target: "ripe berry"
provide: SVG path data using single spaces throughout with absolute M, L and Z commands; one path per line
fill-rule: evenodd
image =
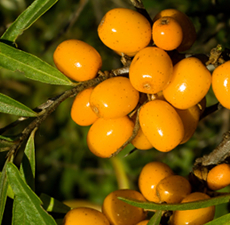
M 117 190 L 112 192 L 104 199 L 102 207 L 102 211 L 106 216 L 112 225 L 133 225 L 145 219 L 146 218 L 146 214 L 143 209 L 133 206 L 130 205 L 121 200 L 117 198 L 120 197 L 128 198 L 140 201 L 146 201 L 142 194 L 134 190 L 126 189 L 120 189 L 122 190 Z
M 54 62 L 57 68 L 64 74 L 68 77 L 76 81 L 84 81 L 89 80 L 95 78 L 99 69 L 101 68 L 102 64 L 102 60 L 100 54 L 96 51 L 97 50 L 85 42 L 78 40 L 71 39 L 63 42 L 59 44 L 55 51 L 53 55 Z
M 192 22 L 187 15 L 180 11 L 175 9 L 165 9 L 160 12 L 154 17 L 153 22 L 154 22 L 160 18 L 165 17 L 170 17 L 176 20 L 180 25 L 182 29 L 183 33 L 183 38 L 182 42 L 178 48 L 176 49 L 181 52 L 188 50 L 192 46 L 196 39 L 196 31 L 194 26 Z
M 212 78 L 212 87 L 215 95 L 218 100 L 225 108 L 230 109 L 230 99 L 229 101 L 230 93 L 230 61 L 228 61 L 219 66 L 213 71 Z
M 90 105 L 92 109 L 99 117 L 108 118 L 115 118 L 124 116 L 131 112 L 136 106 L 138 102 L 139 98 L 139 93 L 131 84 L 128 78 L 119 76 L 117 77 L 113 77 L 106 80 L 96 86 L 92 92 L 90 99 Z
M 109 157 L 114 153 L 129 139 L 132 134 L 133 129 L 134 125 L 132 121 L 126 116 L 122 117 L 112 119 L 108 119 L 100 118 L 95 121 L 90 128 L 87 135 L 87 143 L 89 148 L 92 153 L 100 157 L 105 158 Z
M 217 165 L 211 169 L 208 173 L 207 179 L 207 183 L 208 187 L 212 190 L 218 190 L 223 188 L 229 185 L 230 185 L 230 178 L 229 180 L 230 174 L 230 165 L 225 163 Z
M 212 220 L 213 220 L 215 212 L 215 206 L 211 206 L 209 207 L 192 210 L 175 211 L 172 217 L 172 223 L 169 224 L 173 225 L 184 225 L 191 224 L 202 225 Z M 202 200 L 209 199 L 210 197 L 204 193 L 199 192 L 195 192 L 186 196 L 181 202 L 182 203 L 197 201 Z
M 144 220 L 140 222 L 135 225 L 147 225 L 149 221 L 150 220 Z
M 180 24 L 174 18 L 170 17 L 162 17 L 160 18 L 154 22 L 152 29 L 152 36 L 154 43 L 156 46 L 165 50 L 170 51 L 176 49 L 182 43 L 183 37 L 183 32 Z
M 93 87 L 86 89 L 81 92 L 76 96 L 74 101 L 72 105 L 71 112 L 71 117 L 75 123 L 82 126 L 86 126 L 90 125 L 98 119 L 98 117 L 93 111 L 90 106 L 89 99 L 91 94 L 93 90 Z
M 161 100 L 154 100 L 150 101 L 141 107 L 140 111 L 139 116 L 140 125 L 144 134 L 153 146 L 155 148 L 160 151 L 165 152 L 171 151 L 173 149 L 178 145 L 179 145 L 182 140 L 184 136 L 184 127 L 181 119 L 176 111 L 170 104 L 165 101 Z
M 175 107 L 181 109 L 186 109 L 195 105 L 198 104 L 207 93 L 210 87 L 211 83 L 211 75 L 207 68 L 203 64 L 200 60 L 194 57 L 189 57 L 182 60 L 175 65 L 172 78 L 168 86 L 163 90 L 163 94 L 166 100 Z
M 99 37 L 104 44 L 115 51 L 133 56 L 137 52 L 142 49 L 148 45 L 151 39 L 151 26 L 148 20 L 144 16 L 137 12 L 130 9 L 122 8 L 116 8 L 107 12 L 101 21 L 98 27 L 98 33 Z
M 129 75 L 130 81 L 134 88 L 141 92 L 152 94 L 154 94 L 162 90 L 167 86 L 171 79 L 173 71 L 173 67 L 172 62 L 168 54 L 163 50 L 159 48 L 155 47 L 146 47 L 137 53 L 132 61 L 130 66 Z
M 104 214 L 94 209 L 85 207 L 78 207 L 80 208 L 75 208 L 69 211 L 65 216 L 63 225 L 80 225 L 78 224 L 85 225 L 96 225 L 94 224 L 101 225 L 108 225 L 110 224 L 108 220 Z
M 147 164 L 143 167 L 139 176 L 138 181 L 139 188 L 141 192 L 146 199 L 150 201 L 157 202 L 157 203 L 161 201 L 160 200 L 156 192 L 156 188 L 159 182 L 166 177 L 173 175 L 173 171 L 171 169 L 167 164 L 160 162 L 155 161 Z
M 156 191 L 158 196 L 160 200 L 160 202 L 173 203 L 180 203 L 184 197 L 191 193 L 191 186 L 188 180 L 182 176 L 176 175 L 171 175 L 161 180 L 158 184 L 156 188 Z

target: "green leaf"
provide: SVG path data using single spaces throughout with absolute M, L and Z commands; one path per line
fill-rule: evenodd
M 161 210 L 157 210 L 153 216 L 152 216 L 147 225 L 159 225 L 161 220 L 162 212 Z
M 205 224 L 206 225 L 228 225 L 230 224 L 229 220 L 230 222 L 230 213 L 227 214 L 220 217 Z
M 22 161 L 20 168 L 20 171 L 25 182 L 29 185 L 32 190 L 35 190 L 35 153 L 34 138 L 37 128 L 35 128 L 31 133 L 31 134 L 27 142 L 24 153 Z
M 24 181 L 19 171 L 16 166 L 12 163 L 8 163 L 7 166 L 7 173 L 8 181 L 12 188 L 15 195 L 16 201 L 14 207 L 17 210 L 14 210 L 13 218 L 14 224 L 21 225 L 23 221 L 15 221 L 15 219 L 21 218 L 20 215 L 16 215 L 23 213 L 19 210 L 23 210 L 24 215 L 26 215 L 22 217 L 25 219 L 24 224 L 45 225 L 56 225 L 56 223 L 54 219 L 41 207 L 42 202 L 39 198 Z
M 32 24 L 48 10 L 59 0 L 35 0 L 25 11 L 21 13 L 18 17 L 11 25 L 2 36 L 1 38 L 10 41 L 15 42 L 18 36 L 22 34 L 24 30 L 28 29 Z
M 16 141 L 14 139 L 0 135 L 0 152 L 10 150 L 8 149 L 16 143 Z
M 219 205 L 220 204 L 229 202 L 230 198 L 230 194 L 226 194 L 221 196 L 211 198 L 209 199 L 192 202 L 187 203 L 171 204 L 163 203 L 165 204 L 156 203 L 152 202 L 148 202 L 136 201 L 129 199 L 121 197 L 118 197 L 118 198 L 131 205 L 145 209 L 152 210 L 161 210 L 165 211 L 167 210 L 171 211 L 180 210 L 186 210 L 203 208 L 211 206 Z
M 54 67 L 43 61 L 37 57 L 33 55 L 20 50 L 3 43 L 4 42 L 0 42 L 0 66 L 9 70 L 14 71 L 18 71 L 24 74 L 27 78 L 45 83 L 59 85 L 73 85 L 73 83 L 64 75 L 58 70 Z
M 41 199 L 43 203 L 43 207 L 46 211 L 51 212 L 60 213 L 64 213 L 64 214 L 68 212 L 71 208 L 63 203 L 43 193 L 40 195 L 40 199 Z
M 6 201 L 7 197 L 8 183 L 6 171 L 8 161 L 6 160 L 5 164 L 2 171 L 0 178 L 0 225 L 2 222 L 3 217 Z
M 19 116 L 32 117 L 36 117 L 37 115 L 38 114 L 31 109 L 19 102 L 1 93 L 0 94 L 0 112 L 5 113 L 11 114 Z

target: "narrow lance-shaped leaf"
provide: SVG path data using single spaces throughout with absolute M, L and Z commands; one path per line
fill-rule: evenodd
M 229 225 L 230 221 L 229 223 L 230 219 L 230 213 L 227 214 L 222 216 L 207 223 L 204 225 Z
M 2 42 L 0 42 L 0 66 L 6 69 L 13 71 L 18 71 L 24 74 L 27 78 L 45 83 L 59 85 L 73 85 L 73 83 L 64 75 L 58 70 L 54 67 L 35 56 L 10 46 Z
M 56 224 L 55 220 L 41 207 L 42 202 L 39 198 L 24 181 L 19 171 L 16 166 L 12 163 L 8 163 L 7 166 L 7 173 L 8 181 L 12 188 L 15 195 L 15 198 L 17 198 L 16 203 L 18 205 L 14 205 L 15 209 L 13 213 L 13 220 L 21 217 L 20 215 L 15 215 L 18 214 L 22 214 L 21 210 L 23 209 L 24 216 L 23 217 L 26 221 L 24 224 L 28 224 L 51 225 L 56 225 Z M 21 225 L 22 224 L 17 221 L 15 221 L 15 225 Z
M 1 93 L 0 94 L 0 112 L 5 113 L 11 114 L 19 116 L 32 117 L 36 117 L 37 115 L 37 113 L 33 111 L 33 110 L 19 102 Z
M 35 153 L 34 138 L 37 128 L 35 128 L 32 132 L 27 142 L 24 153 L 22 161 L 20 168 L 20 171 L 25 181 L 30 187 L 33 191 L 35 188 Z
M 186 203 L 172 204 L 162 203 L 164 204 L 150 202 L 146 202 L 136 201 L 129 199 L 124 198 L 122 197 L 118 197 L 118 198 L 131 205 L 145 209 L 154 210 L 161 210 L 165 211 L 168 210 L 172 211 L 177 210 L 186 210 L 203 208 L 211 206 L 219 205 L 220 204 L 229 202 L 230 198 L 230 194 L 226 194 L 221 196 L 215 197 L 213 197 L 209 199 L 192 202 Z
M 159 225 L 161 220 L 162 212 L 161 210 L 157 210 L 153 216 L 152 216 L 147 225 Z
M 13 145 L 15 144 L 16 140 L 15 140 L 11 138 L 0 135 L 0 152 L 3 151 L 5 150 L 3 149 L 7 150 Z
M 22 34 L 24 30 L 28 29 L 32 24 L 48 10 L 59 0 L 35 0 L 25 11 L 21 13 L 18 17 L 11 25 L 2 36 L 1 38 L 10 41 L 15 42 L 18 36 Z

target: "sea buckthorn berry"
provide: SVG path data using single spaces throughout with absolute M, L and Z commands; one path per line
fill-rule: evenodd
M 149 221 L 150 220 L 144 220 L 140 222 L 135 225 L 147 225 Z
M 193 135 L 196 130 L 198 125 L 201 112 L 201 111 L 198 105 L 196 105 L 186 109 L 182 110 L 175 108 L 183 123 L 184 127 L 184 135 L 183 139 L 180 144 L 186 143 Z
M 159 182 L 166 177 L 170 176 L 174 174 L 171 168 L 166 164 L 162 162 L 160 162 L 155 161 L 147 164 L 143 167 L 140 173 L 138 180 L 138 185 L 141 192 L 146 199 L 150 201 L 157 202 L 157 203 L 161 201 L 160 200 L 156 192 L 156 188 Z
M 74 101 L 72 105 L 71 112 L 71 117 L 76 124 L 83 126 L 88 126 L 90 125 L 98 119 L 98 117 L 93 111 L 90 106 L 89 99 L 92 92 L 94 88 L 92 87 L 87 89 L 86 89 L 81 92 L 76 96 Z
M 102 211 L 106 216 L 112 225 L 133 225 L 145 219 L 147 214 L 145 213 L 143 209 L 133 206 L 130 205 L 119 199 L 117 198 L 119 197 L 130 198 L 134 200 L 142 201 L 146 201 L 146 200 L 140 192 L 134 190 L 126 189 L 122 189 L 111 192 L 105 199 L 104 199 L 102 207 Z
M 182 42 L 183 38 L 183 32 L 180 24 L 174 18 L 170 17 L 162 17 L 160 18 L 154 22 L 152 29 L 152 36 L 154 43 L 156 46 L 165 50 L 170 51 L 175 49 L 179 47 L 179 46 Z
M 112 119 L 108 119 L 100 118 L 95 121 L 90 128 L 87 135 L 87 143 L 89 148 L 92 153 L 100 157 L 105 158 L 109 157 L 114 153 L 131 137 L 133 130 L 134 125 L 132 121 L 126 116 L 122 117 Z
M 178 145 L 179 145 L 182 140 L 184 136 L 184 127 L 182 121 L 180 117 L 176 111 L 170 104 L 165 101 L 161 100 L 154 100 L 150 101 L 141 107 L 139 115 L 139 121 L 143 132 L 147 138 L 153 146 L 155 148 L 160 151 L 165 152 L 171 151 L 173 149 Z
M 212 76 L 212 88 L 217 99 L 225 108 L 230 109 L 230 61 L 228 61 L 226 62 L 214 69 Z
M 211 75 L 207 68 L 203 64 L 200 60 L 194 57 L 191 57 L 183 59 L 174 66 L 173 75 L 171 81 L 167 87 L 163 91 L 164 96 L 167 101 L 175 107 L 181 109 L 186 109 L 198 104 L 207 93 L 210 87 L 211 83 Z
M 225 163 L 217 165 L 211 169 L 208 173 L 207 178 L 207 183 L 208 187 L 212 190 L 218 190 L 223 188 L 229 185 L 230 185 L 230 165 Z
M 184 197 L 191 193 L 191 186 L 189 182 L 185 177 L 178 175 L 171 175 L 161 180 L 158 184 L 156 188 L 156 192 L 161 202 L 172 203 L 180 203 Z
M 101 225 L 108 225 L 110 224 L 108 220 L 105 215 L 101 212 L 91 208 L 83 207 L 78 207 L 80 208 L 75 208 L 69 211 L 65 216 L 63 225 L 80 225 L 78 224 L 85 225 L 96 225 L 94 224 Z
M 213 220 L 215 212 L 215 206 L 211 206 L 209 207 L 192 210 L 175 211 L 172 217 L 172 223 L 169 224 L 173 225 L 202 225 L 212 220 Z M 186 196 L 181 202 L 182 203 L 191 202 L 196 201 L 209 199 L 210 197 L 204 193 L 199 192 L 195 192 Z
M 151 26 L 148 20 L 144 16 L 137 12 L 130 9 L 122 8 L 114 8 L 106 13 L 100 23 L 98 27 L 98 33 L 99 37 L 104 44 L 115 51 L 126 54 L 131 55 L 136 55 L 134 54 L 148 45 L 151 39 Z
M 142 150 L 147 150 L 153 148 L 153 146 L 152 145 L 144 134 L 141 128 L 141 126 L 138 131 L 136 136 L 135 137 L 131 142 L 134 146 L 136 148 Z
M 146 47 L 137 53 L 131 63 L 129 72 L 129 76 L 131 83 L 138 91 L 151 94 L 154 94 L 162 90 L 167 86 L 171 79 L 173 71 L 173 67 L 172 62 L 168 54 L 162 49 L 155 47 Z
M 131 84 L 128 78 L 119 76 L 117 77 L 113 77 L 106 80 L 96 86 L 92 92 L 90 98 L 90 105 L 92 109 L 99 117 L 108 118 L 115 118 L 124 116 L 131 112 L 136 106 L 138 102 L 139 98 L 139 93 Z
M 100 55 L 95 48 L 84 42 L 80 40 L 71 39 L 63 42 L 59 44 L 54 52 L 53 56 L 54 62 L 57 68 L 64 74 L 68 77 L 76 81 L 84 81 L 92 79 L 96 77 L 98 71 L 102 65 L 102 60 Z
M 196 31 L 194 26 L 192 22 L 188 16 L 182 12 L 178 10 L 174 9 L 165 9 L 160 12 L 154 17 L 153 22 L 154 22 L 160 18 L 163 17 L 170 17 L 175 19 L 180 25 L 182 29 L 183 33 L 183 38 L 182 42 L 178 48 L 176 49 L 181 52 L 188 50 L 192 46 L 196 39 Z

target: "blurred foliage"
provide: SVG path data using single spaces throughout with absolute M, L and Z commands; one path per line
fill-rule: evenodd
M 59 107 L 38 129 L 35 140 L 36 156 L 36 193 L 45 193 L 62 201 L 70 199 L 83 199 L 97 204 L 101 204 L 106 195 L 118 188 L 117 175 L 114 169 L 114 165 L 110 159 L 102 159 L 95 156 L 87 149 L 86 137 L 89 127 L 80 127 L 73 122 L 70 117 L 70 110 L 73 99 L 66 99 Z M 128 0 L 60 0 L 29 29 L 24 32 L 18 39 L 17 44 L 20 49 L 35 55 L 53 65 L 52 55 L 57 45 L 65 39 L 80 39 L 95 47 L 101 54 L 103 61 L 102 71 L 121 67 L 120 59 L 117 55 L 101 43 L 97 35 L 97 27 L 104 14 L 112 8 L 119 7 L 133 8 Z M 127 176 L 131 188 L 138 190 L 137 179 L 141 169 L 147 163 L 153 160 L 159 160 L 166 163 L 178 174 L 187 176 L 191 170 L 195 159 L 211 151 L 220 141 L 224 132 L 229 131 L 229 111 L 223 109 L 202 120 L 194 136 L 185 144 L 179 146 L 169 153 L 161 153 L 153 149 L 146 151 L 137 150 L 125 157 L 126 153 L 134 148 L 130 145 L 122 153 L 117 156 Z M 210 50 L 218 44 L 230 48 L 229 35 L 230 14 L 227 12 L 230 2 L 222 0 L 196 0 L 192 1 L 186 0 L 144 0 L 144 5 L 152 17 L 161 10 L 167 8 L 176 8 L 186 13 L 193 21 L 197 30 L 197 41 L 188 53 L 199 53 L 208 54 Z M 0 92 L 9 96 L 23 103 L 29 107 L 33 108 L 45 102 L 48 98 L 56 96 L 64 91 L 67 87 L 48 85 L 26 79 L 21 73 L 0 69 Z M 0 35 L 33 0 L 0 0 Z M 17 117 L 1 113 L 0 120 L 0 128 L 14 121 Z M 207 105 L 211 105 L 217 102 L 211 89 L 207 96 Z M 13 129 L 10 134 L 18 134 L 27 122 Z M 216 212 L 218 216 L 224 214 L 227 210 L 226 205 Z M 6 153 L 0 153 L 0 162 L 2 167 Z M 15 162 L 20 162 L 22 155 L 20 151 Z

